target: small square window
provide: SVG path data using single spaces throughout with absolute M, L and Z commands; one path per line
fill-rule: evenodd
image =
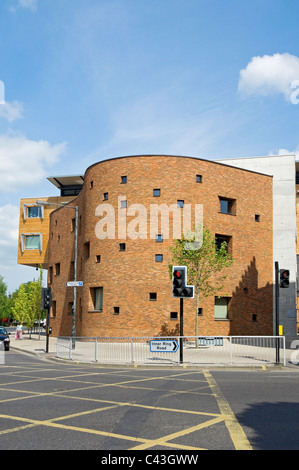
M 184 200 L 177 200 L 177 205 L 179 208 L 183 208 L 184 206 Z
M 161 193 L 161 190 L 159 189 L 153 189 L 153 196 L 156 197 L 160 197 Z
M 120 208 L 127 208 L 127 200 L 121 200 L 120 203 Z
M 42 218 L 42 207 L 40 206 L 30 206 L 28 207 L 27 208 L 27 217 L 30 218 Z
M 126 184 L 127 182 L 127 176 L 121 176 L 121 184 Z
M 125 251 L 126 249 L 126 244 L 124 243 L 120 243 L 119 246 L 119 250 L 121 251 Z
M 177 320 L 178 316 L 178 312 L 170 312 L 170 320 Z
M 236 201 L 235 199 L 231 199 L 219 197 L 220 205 L 220 212 L 224 214 L 236 215 Z
M 157 234 L 156 237 L 156 242 L 158 243 L 162 243 L 163 241 L 163 235 L 161 234 Z
M 103 200 L 108 200 L 108 192 L 104 192 L 106 193 L 103 193 Z
M 152 301 L 156 301 L 157 299 L 157 293 L 155 292 L 151 292 L 153 293 L 149 293 L 149 300 Z
M 115 315 L 119 315 L 120 311 L 120 307 L 114 307 L 113 315 L 114 314 Z
M 198 183 L 202 183 L 202 175 L 196 175 L 196 182 Z
M 158 262 L 163 262 L 163 255 L 161 254 L 156 254 L 155 257 L 155 261 Z

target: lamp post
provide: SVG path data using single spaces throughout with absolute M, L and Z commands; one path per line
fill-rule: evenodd
M 75 233 L 74 242 L 74 281 L 77 281 L 77 249 L 78 227 L 78 206 L 71 206 L 67 205 L 67 203 L 64 204 L 60 203 L 45 202 L 45 201 L 38 200 L 37 199 L 36 204 L 41 205 L 64 207 L 75 209 L 75 226 L 74 235 Z M 73 340 L 72 344 L 74 349 L 75 340 L 74 339 L 76 336 L 76 296 L 77 298 L 76 286 L 74 286 L 74 296 L 72 314 L 72 336 Z

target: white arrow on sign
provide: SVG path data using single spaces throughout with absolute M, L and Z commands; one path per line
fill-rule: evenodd
M 150 351 L 153 352 L 173 352 L 173 353 L 177 351 L 179 347 L 178 341 L 174 340 L 151 340 L 150 343 Z
M 83 286 L 83 281 L 70 281 L 66 283 L 66 286 L 71 287 L 76 287 Z

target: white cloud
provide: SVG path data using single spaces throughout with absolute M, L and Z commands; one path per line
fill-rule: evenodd
M 23 136 L 12 137 L 3 134 L 0 138 L 0 165 L 1 171 L 0 188 L 0 192 L 11 192 L 20 188 L 33 185 L 40 182 L 46 176 L 46 168 L 56 163 L 64 152 L 67 144 L 63 143 L 51 146 L 47 141 L 32 141 Z
M 11 13 L 15 13 L 17 9 L 18 8 L 22 8 L 32 10 L 30 11 L 35 12 L 37 9 L 37 1 L 39 0 L 18 0 L 18 2 L 16 6 L 12 6 L 8 8 Z
M 7 205 L 0 207 L 0 253 L 4 249 L 8 247 L 12 247 L 17 248 L 18 234 L 19 210 L 19 208 L 8 203 Z M 3 256 L 0 257 L 3 259 Z
M 299 57 L 287 53 L 281 54 L 277 53 L 271 56 L 268 55 L 253 57 L 246 67 L 240 71 L 240 76 L 238 88 L 239 92 L 244 95 L 249 95 L 256 94 L 266 96 L 274 94 L 283 94 L 287 100 L 292 101 L 292 97 L 295 93 L 294 89 L 297 85 L 296 81 L 299 81 Z
M 0 117 L 4 118 L 9 122 L 13 122 L 13 121 L 22 117 L 23 106 L 20 102 L 16 101 L 11 102 L 13 103 L 3 102 L 5 103 L 0 103 Z

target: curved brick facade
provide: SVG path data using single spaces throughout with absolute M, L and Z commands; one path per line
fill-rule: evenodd
M 205 160 L 186 157 L 166 156 L 134 156 L 106 160 L 91 166 L 86 170 L 83 189 L 80 195 L 69 204 L 79 206 L 77 279 L 85 283 L 77 289 L 76 336 L 146 336 L 159 334 L 165 322 L 171 331 L 179 322 L 179 299 L 173 299 L 168 266 L 172 258 L 169 246 L 173 244 L 172 229 L 170 224 L 170 238 L 160 242 L 150 238 L 150 206 L 156 204 L 169 206 L 182 199 L 185 204 L 203 204 L 203 221 L 213 234 L 229 236 L 234 263 L 228 270 L 225 292 L 230 299 L 228 319 L 220 320 L 214 318 L 214 298 L 201 299 L 202 314 L 199 318 L 199 335 L 257 335 L 272 334 L 272 276 L 273 270 L 272 247 L 272 177 Z M 74 240 L 74 209 L 63 207 L 51 213 L 49 245 L 49 284 L 52 288 L 53 304 L 51 315 L 51 325 L 54 336 L 71 335 L 73 289 L 65 286 L 67 281 L 73 280 Z M 136 225 L 138 212 L 133 216 L 133 208 L 141 209 L 133 204 L 141 204 L 148 217 L 144 239 L 118 238 L 118 225 L 127 213 L 126 230 L 140 230 Z M 98 239 L 103 223 L 102 203 L 115 212 L 115 238 Z M 184 301 L 184 335 L 194 335 L 196 303 L 195 298 Z M 220 213 L 220 198 L 226 199 L 228 204 L 233 203 L 232 214 Z M 95 293 L 100 294 L 103 288 L 103 300 L 101 312 L 95 308 Z M 127 200 L 127 208 L 118 208 L 121 199 Z M 150 300 L 150 293 L 156 293 L 156 300 Z M 120 250 L 120 243 L 125 243 L 125 251 Z M 163 255 L 163 259 L 158 261 L 155 255 Z

